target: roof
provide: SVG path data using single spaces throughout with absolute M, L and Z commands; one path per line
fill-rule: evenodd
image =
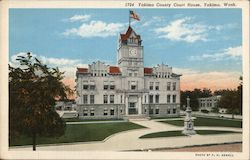
M 173 74 L 170 76 L 174 77 L 178 77 L 182 76 L 182 74 L 178 74 L 172 73 Z
M 88 68 L 77 68 L 77 72 L 80 73 L 88 73 Z
M 109 73 L 112 74 L 120 74 L 121 72 L 119 67 L 115 66 L 110 66 L 109 69 Z
M 152 74 L 153 73 L 153 69 L 151 68 L 144 68 L 144 74 Z
M 126 33 L 124 34 L 120 34 L 121 38 L 122 41 L 126 41 L 129 37 L 131 35 L 132 31 L 135 31 L 132 29 L 133 28 L 129 26 Z M 135 33 L 138 38 L 140 39 L 140 35 L 138 35 Z

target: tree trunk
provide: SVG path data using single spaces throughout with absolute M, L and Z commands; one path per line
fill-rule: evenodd
M 33 144 L 33 151 L 36 151 L 36 133 L 34 132 L 32 136 Z

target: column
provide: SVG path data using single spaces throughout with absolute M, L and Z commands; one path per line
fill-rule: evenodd
M 138 105 L 138 114 L 141 115 L 142 113 L 142 96 L 139 96 L 138 100 L 139 98 Z
M 129 96 L 125 95 L 125 105 L 126 115 L 128 115 L 128 97 Z

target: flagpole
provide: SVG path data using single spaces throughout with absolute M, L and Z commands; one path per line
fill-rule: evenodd
M 131 20 L 130 13 L 130 9 L 129 11 L 129 28 L 130 26 Z

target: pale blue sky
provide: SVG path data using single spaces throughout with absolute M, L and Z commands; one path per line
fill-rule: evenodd
M 135 21 L 131 24 L 137 34 L 141 35 L 143 41 L 145 66 L 151 67 L 159 63 L 165 63 L 176 68 L 192 71 L 193 70 L 201 72 L 232 72 L 241 74 L 242 70 L 242 62 L 241 57 L 242 47 L 242 32 L 241 9 L 133 9 L 140 16 L 141 21 Z M 10 17 L 9 25 L 10 43 L 10 58 L 15 55 L 21 52 L 31 52 L 46 59 L 53 65 L 53 60 L 60 59 L 63 63 L 71 65 L 91 63 L 96 60 L 102 60 L 108 63 L 116 64 L 116 57 L 117 37 L 120 32 L 125 32 L 128 26 L 128 9 L 10 9 L 9 13 Z

